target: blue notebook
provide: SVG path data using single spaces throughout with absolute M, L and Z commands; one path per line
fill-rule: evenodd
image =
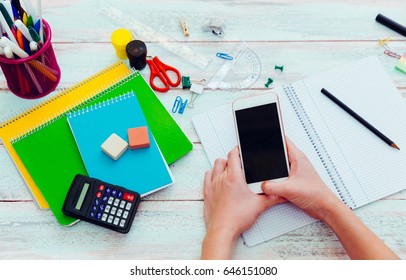
M 153 136 L 148 128 L 150 143 L 150 147 L 135 150 L 127 149 L 119 159 L 114 160 L 102 151 L 101 146 L 106 139 L 112 134 L 115 133 L 123 139 L 128 142 L 127 129 L 148 125 L 137 98 L 135 94 L 131 92 L 89 107 L 73 112 L 68 115 L 68 121 L 81 155 L 83 161 L 89 176 L 138 192 L 142 196 L 146 195 L 173 184 L 173 176 L 165 161 Z

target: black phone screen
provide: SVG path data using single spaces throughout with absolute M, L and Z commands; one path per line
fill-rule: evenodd
M 278 116 L 278 109 L 276 103 L 272 103 L 244 109 L 235 111 L 238 132 L 242 157 L 246 180 L 248 184 L 285 177 L 288 177 L 288 172 L 280 124 Z

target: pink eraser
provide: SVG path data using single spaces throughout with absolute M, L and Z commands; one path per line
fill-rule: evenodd
M 128 129 L 128 137 L 130 149 L 148 148 L 150 145 L 149 137 L 148 133 L 148 129 L 145 125 L 141 127 L 133 128 Z

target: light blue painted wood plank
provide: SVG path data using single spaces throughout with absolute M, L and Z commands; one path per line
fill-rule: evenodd
M 142 202 L 131 230 L 128 234 L 124 235 L 83 222 L 68 228 L 61 227 L 55 220 L 50 211 L 37 210 L 33 203 L 4 203 L 0 209 L 0 246 L 2 250 L 1 259 L 157 259 L 198 259 L 201 251 L 201 243 L 205 233 L 203 218 L 203 202 L 178 201 L 176 202 Z M 347 259 L 348 257 L 332 231 L 322 223 L 315 223 L 251 248 L 244 247 L 240 238 L 233 258 L 240 259 Z M 402 258 L 406 258 L 406 237 L 404 233 L 406 229 L 406 201 L 384 201 L 369 205 L 357 211 L 357 215 Z
M 398 21 L 404 20 L 404 13 L 406 6 L 405 1 L 376 1 L 372 3 L 364 1 L 256 1 L 172 1 L 168 2 L 156 1 L 137 1 L 123 0 L 118 7 L 130 15 L 177 40 L 188 41 L 205 41 L 244 40 L 248 41 L 315 40 L 369 40 L 384 37 L 391 37 L 405 40 L 400 35 L 375 22 L 375 18 L 378 13 L 382 13 Z M 53 4 L 49 1 L 44 1 L 44 16 L 50 23 L 54 31 L 55 42 L 109 42 L 111 32 L 122 25 L 112 23 L 99 14 L 100 8 L 112 5 L 107 1 L 76 1 L 69 5 L 64 1 L 59 4 Z M 216 18 L 223 20 L 226 24 L 226 36 L 222 39 L 202 30 L 205 19 Z M 185 39 L 182 33 L 179 22 L 179 16 L 188 18 L 187 22 L 190 32 L 190 37 Z

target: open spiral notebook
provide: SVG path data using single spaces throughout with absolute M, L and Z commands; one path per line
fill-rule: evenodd
M 376 57 L 369 57 L 348 65 L 284 86 L 271 90 L 279 95 L 285 133 L 308 157 L 323 180 L 346 205 L 355 209 L 402 190 L 406 188 L 406 132 L 404 125 L 406 118 L 406 100 L 402 98 L 393 83 Z M 229 104 L 192 117 L 194 126 L 212 166 L 216 158 L 226 158 L 228 152 L 235 147 L 237 143 L 232 112 L 232 105 Z M 252 228 L 242 234 L 246 246 L 255 245 L 316 221 L 300 209 L 289 203 L 285 203 L 271 208 L 262 214 Z M 396 150 L 385 143 L 326 97 L 319 91 L 324 87 L 395 142 L 401 150 Z

